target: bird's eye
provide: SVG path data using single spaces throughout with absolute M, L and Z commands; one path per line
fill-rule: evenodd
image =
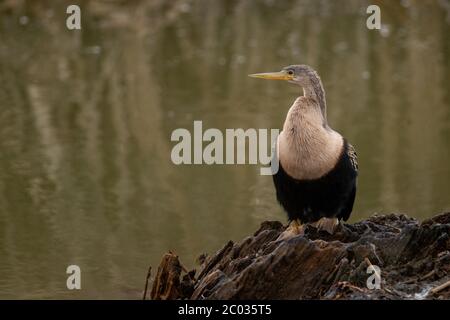
M 293 75 L 295 73 L 291 70 L 289 70 L 288 73 L 289 75 Z

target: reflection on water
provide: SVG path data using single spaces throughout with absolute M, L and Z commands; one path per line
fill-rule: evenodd
M 180 127 L 192 129 L 193 120 L 203 120 L 204 127 L 231 128 L 280 128 L 289 107 L 299 90 L 285 83 L 257 81 L 247 78 L 248 73 L 276 70 L 293 63 L 307 63 L 319 70 L 327 93 L 330 123 L 356 146 L 359 155 L 360 171 L 359 189 L 352 222 L 376 213 L 403 212 L 422 219 L 450 208 L 450 89 L 450 6 L 448 1 L 408 1 L 381 3 L 383 29 L 381 33 L 365 29 L 367 1 L 138 1 L 127 4 L 121 1 L 86 1 L 82 7 L 82 32 L 65 29 L 65 3 L 47 1 L 25 2 L 8 1 L 0 5 L 0 298 L 139 298 L 149 263 L 155 271 L 162 253 L 170 249 L 181 255 L 186 266 L 192 266 L 198 253 L 215 251 L 228 239 L 238 240 L 256 229 L 260 222 L 267 219 L 286 220 L 275 200 L 271 177 L 259 176 L 259 166 L 175 166 L 170 162 L 171 132 Z M 66 289 L 66 266 L 76 264 L 82 268 L 82 290 L 74 293 Z

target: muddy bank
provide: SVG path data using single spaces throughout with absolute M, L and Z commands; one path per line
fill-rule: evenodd
M 307 228 L 304 236 L 298 236 L 285 240 L 275 241 L 286 228 L 278 221 L 265 221 L 255 233 L 238 243 L 229 242 L 219 251 L 208 256 L 204 255 L 200 256 L 197 270 L 187 271 L 174 253 L 168 253 L 164 256 L 151 284 L 151 291 L 146 296 L 152 299 L 450 299 L 450 213 L 446 213 L 421 222 L 403 215 L 393 215 L 376 216 L 354 224 L 341 224 L 333 236 L 312 227 Z

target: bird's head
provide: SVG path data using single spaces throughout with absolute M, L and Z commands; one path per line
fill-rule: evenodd
M 291 65 L 283 68 L 281 71 L 275 72 L 261 73 L 253 74 L 249 75 L 250 77 L 259 78 L 270 80 L 283 80 L 299 85 L 303 87 L 310 85 L 310 80 L 312 76 L 316 76 L 316 72 L 310 67 L 306 65 Z
M 317 106 L 320 110 L 322 114 L 324 123 L 326 126 L 326 107 L 325 92 L 319 76 L 315 70 L 306 65 L 291 65 L 284 68 L 278 72 L 274 72 L 253 74 L 249 75 L 251 77 L 272 80 L 284 80 L 302 87 L 303 91 L 305 97 L 310 98 L 316 101 L 316 104 L 310 104 L 313 106 Z

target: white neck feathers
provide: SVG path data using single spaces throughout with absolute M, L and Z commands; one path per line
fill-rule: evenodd
M 320 178 L 326 174 L 335 167 L 342 153 L 344 142 L 343 137 L 326 125 L 326 121 L 320 109 L 315 106 L 317 102 L 309 98 L 302 96 L 297 99 L 290 109 L 284 124 L 283 129 L 278 138 L 278 156 L 282 167 L 291 177 L 300 180 L 308 180 Z

